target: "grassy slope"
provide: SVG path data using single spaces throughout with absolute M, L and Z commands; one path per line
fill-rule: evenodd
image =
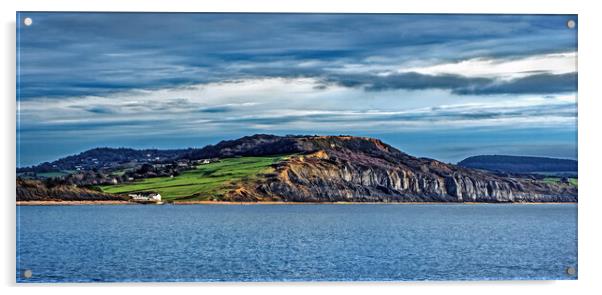
M 555 177 L 547 177 L 542 181 L 549 183 L 555 184 L 560 182 L 561 178 Z M 576 187 L 578 186 L 578 179 L 576 178 L 569 178 L 568 180 L 570 184 Z
M 247 157 L 223 159 L 218 162 L 198 166 L 195 170 L 189 170 L 176 177 L 164 177 L 150 178 L 130 183 L 100 187 L 104 192 L 113 193 L 123 193 L 143 191 L 150 191 L 159 192 L 164 200 L 205 200 L 220 196 L 229 189 L 229 185 L 240 181 L 251 180 L 260 176 L 260 174 L 272 172 L 270 165 L 277 162 L 288 158 L 288 156 L 269 156 L 265 157 Z

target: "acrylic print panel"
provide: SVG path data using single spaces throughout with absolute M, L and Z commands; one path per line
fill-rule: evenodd
M 245 281 L 548 280 L 577 279 L 577 15 L 323 14 L 102 13 L 22 12 L 17 14 L 17 223 L 16 282 Z

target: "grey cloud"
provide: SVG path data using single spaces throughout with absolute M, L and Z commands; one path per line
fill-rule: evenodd
M 515 94 L 543 94 L 577 92 L 577 73 L 571 73 L 558 75 L 550 74 L 539 74 L 515 79 L 508 81 L 501 81 L 491 78 L 474 78 L 457 75 L 427 75 L 411 72 L 384 76 L 365 74 L 331 75 L 324 79 L 325 83 L 335 83 L 342 86 L 349 87 L 361 87 L 368 91 L 378 91 L 402 89 L 411 90 L 436 89 L 441 89 L 450 90 L 453 94 L 468 95 Z
M 86 109 L 86 111 L 97 114 L 110 114 L 114 113 L 114 109 L 107 107 L 102 107 L 98 106 L 100 107 L 91 107 Z
M 56 98 L 91 95 L 103 95 L 135 89 L 160 89 L 249 77 L 298 76 L 322 77 L 332 74 L 329 68 L 351 63 L 363 65 L 386 65 L 393 59 L 398 63 L 414 60 L 426 60 L 446 62 L 478 57 L 506 57 L 576 50 L 576 31 L 567 30 L 563 24 L 569 18 L 576 19 L 575 15 L 528 16 L 524 15 L 415 15 L 393 14 L 376 15 L 364 14 L 244 14 L 110 13 L 26 13 L 35 20 L 31 27 L 19 27 L 19 52 L 18 59 L 20 74 L 18 95 L 22 99 L 34 99 L 40 97 L 52 97 Z M 420 88 L 401 81 L 375 81 L 371 87 L 376 90 L 391 87 Z M 460 83 L 452 77 L 438 77 L 433 83 Z M 316 62 L 315 66 L 299 66 L 308 61 Z M 354 81 L 346 80 L 344 85 L 354 85 Z M 247 64 L 247 69 L 236 68 L 241 64 Z
M 419 122 L 449 122 L 462 120 L 478 122 L 490 119 L 515 119 L 528 118 L 538 116 L 543 117 L 576 118 L 577 114 L 576 104 L 572 103 L 566 103 L 564 104 L 527 106 L 523 107 L 501 107 L 497 108 L 483 107 L 473 107 L 471 108 L 459 106 L 448 108 L 432 108 L 427 111 L 418 111 L 403 113 L 373 112 L 358 112 L 342 111 L 338 112 L 334 111 L 327 114 L 281 115 L 282 116 L 264 116 L 258 115 L 250 117 L 240 117 L 234 116 L 222 118 L 215 118 L 208 121 L 212 124 L 236 125 L 251 124 L 261 124 L 275 126 L 298 122 L 331 123 L 347 123 L 362 122 L 366 123 L 379 122 L 386 124 L 398 122 L 418 123 Z
M 479 85 L 475 87 L 467 87 L 456 89 L 454 89 L 454 93 L 461 94 L 531 94 L 529 93 L 538 94 L 577 92 L 577 73 L 569 73 L 567 74 L 554 75 L 550 74 L 541 74 L 529 76 L 522 78 L 500 83 L 493 82 L 485 85 Z
M 217 106 L 213 107 L 208 107 L 202 108 L 198 110 L 199 112 L 208 113 L 224 113 L 232 111 L 232 107 L 226 106 Z

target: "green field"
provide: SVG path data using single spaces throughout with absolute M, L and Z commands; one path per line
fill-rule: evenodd
M 543 179 L 544 182 L 549 183 L 554 183 L 552 184 L 559 183 L 561 180 L 561 178 L 555 177 L 547 177 Z M 576 178 L 569 178 L 568 180 L 571 185 L 578 186 L 578 179 Z
M 197 166 L 197 169 L 185 171 L 180 175 L 175 177 L 163 177 L 149 178 L 134 182 L 115 185 L 101 186 L 102 190 L 109 193 L 124 193 L 148 191 L 157 192 L 161 194 L 163 200 L 208 200 L 222 195 L 230 189 L 232 184 L 238 182 L 252 180 L 260 177 L 260 174 L 272 172 L 271 165 L 289 157 L 287 156 L 269 156 L 265 157 L 249 157 L 231 158 L 223 159 L 218 162 Z

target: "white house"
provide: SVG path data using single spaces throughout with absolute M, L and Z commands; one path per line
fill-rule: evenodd
M 161 202 L 161 196 L 159 193 L 147 192 L 141 192 L 139 193 L 133 193 L 128 195 L 132 201 L 151 202 Z
M 213 162 L 215 162 L 218 160 L 214 158 L 215 159 L 201 159 L 194 161 L 195 164 L 200 165 L 209 164 Z

